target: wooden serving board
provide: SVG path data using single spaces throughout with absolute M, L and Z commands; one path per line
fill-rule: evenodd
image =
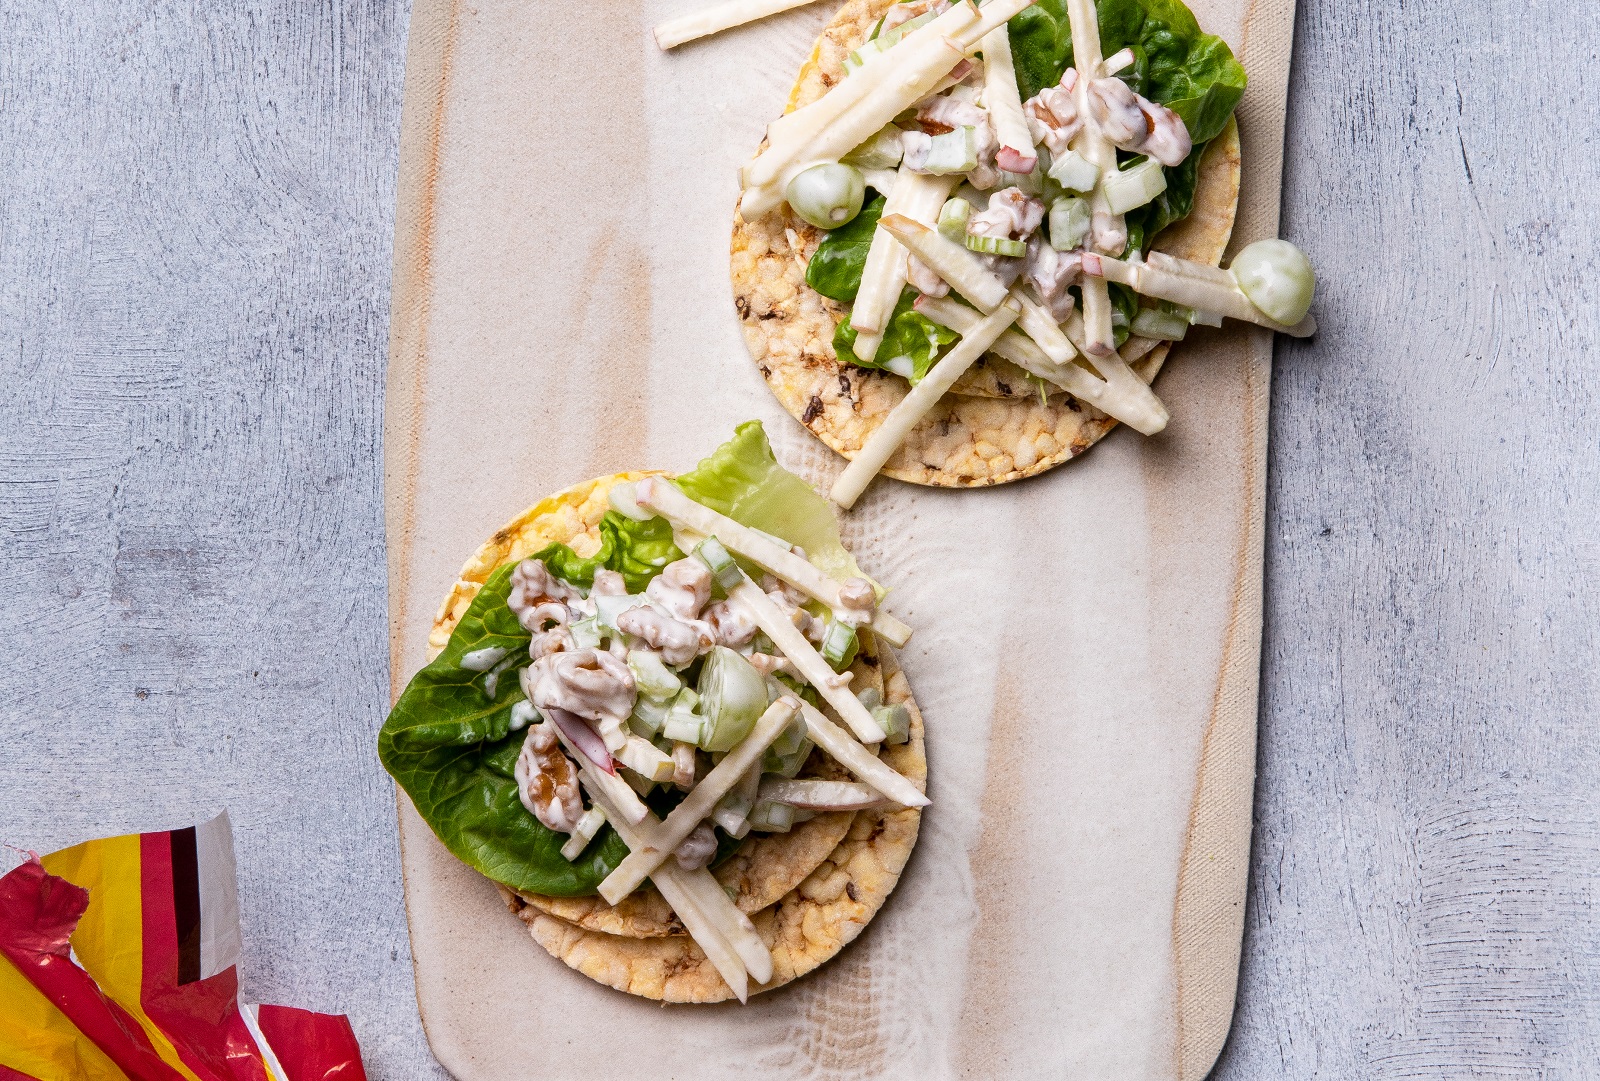
M 1118 431 L 1083 458 L 1035 480 L 988 490 L 946 492 L 879 480 L 844 525 L 863 568 L 893 588 L 890 607 L 917 629 L 901 658 L 926 715 L 933 806 L 901 886 L 860 940 L 815 974 L 747 1005 L 663 1008 L 598 986 L 549 957 L 502 906 L 492 885 L 450 857 L 402 797 L 400 831 L 419 1005 L 435 1054 L 458 1079 L 540 1079 L 797 1077 L 1197 1079 L 1209 1069 L 1229 1028 L 1239 958 L 1251 819 L 1260 623 L 1269 335 L 1234 328 L 1192 334 L 1157 383 L 1174 419 L 1154 440 Z M 788 467 L 825 486 L 843 464 L 780 411 L 747 356 L 732 307 L 726 256 L 738 166 L 758 143 L 830 11 L 827 2 L 661 56 L 647 30 L 690 0 L 564 5 L 485 0 L 418 0 L 413 9 L 401 150 L 385 449 L 393 693 L 422 665 L 429 624 L 465 558 L 500 525 L 546 494 L 590 476 L 632 468 L 686 469 L 750 417 L 761 417 Z M 1195 0 L 1202 26 L 1231 42 L 1252 80 L 1240 109 L 1245 179 L 1234 245 L 1275 234 L 1293 0 Z

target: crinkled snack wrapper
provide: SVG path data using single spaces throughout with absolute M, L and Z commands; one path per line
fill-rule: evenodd
M 231 831 L 226 813 L 195 827 L 93 840 L 22 864 L 0 879 L 0 1081 L 366 1081 L 359 1046 L 347 1018 L 280 1006 L 240 1004 L 238 964 L 241 943 Z

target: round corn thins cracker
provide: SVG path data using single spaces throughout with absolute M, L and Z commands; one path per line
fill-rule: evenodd
M 770 988 L 811 970 L 854 938 L 892 889 L 916 839 L 919 809 L 825 814 L 796 825 L 788 834 L 754 835 L 714 872 L 774 948 L 775 976 Z M 510 908 L 529 924 L 533 937 L 567 964 L 610 986 L 666 1001 L 719 1001 L 733 994 L 652 886 L 641 890 L 614 908 L 599 898 L 556 898 L 500 890 Z M 534 505 L 495 533 L 465 564 L 437 614 L 429 637 L 428 660 L 439 654 L 485 581 L 499 566 L 527 558 L 554 542 L 566 544 L 583 557 L 600 547 L 599 522 L 609 508 L 608 493 L 614 485 L 664 473 L 649 471 L 617 474 L 567 488 Z M 921 718 L 892 654 L 863 632 L 852 688 L 876 687 L 888 702 L 905 702 L 912 716 L 912 739 L 884 751 L 883 759 L 923 789 L 927 780 Z M 844 780 L 849 774 L 819 751 L 807 764 L 808 775 Z
M 774 989 L 812 971 L 852 942 L 879 910 L 898 881 L 916 841 L 920 823 L 920 808 L 858 811 L 844 840 L 793 890 L 751 917 L 759 935 L 773 952 L 774 972 L 771 982 L 750 987 L 751 994 Z M 521 903 L 519 898 L 502 891 L 510 909 L 528 924 L 535 939 L 554 956 L 593 979 L 621 991 L 667 1002 L 718 1002 L 733 998 L 733 993 L 697 944 L 686 936 L 628 938 L 585 929 Z M 904 676 L 887 647 L 879 653 L 885 676 L 885 701 L 905 703 L 911 718 L 911 737 L 905 744 L 884 747 L 882 759 L 925 791 L 926 769 L 923 722 Z
M 782 406 L 832 449 L 850 459 L 909 389 L 904 378 L 839 362 L 832 347 L 833 330 L 849 309 L 813 291 L 805 282 L 805 269 L 824 233 L 795 216 L 786 204 L 752 223 L 735 214 L 731 248 L 731 272 L 736 307 L 751 355 Z M 946 487 L 975 487 L 1004 483 L 1040 473 L 1082 453 L 1110 431 L 1117 422 L 1058 389 L 1041 402 L 1037 384 L 1012 363 L 989 354 L 973 366 L 903 442 L 882 472 L 902 481 Z M 1231 120 L 1223 133 L 1209 144 L 1201 160 L 1193 210 L 1187 218 L 1159 234 L 1152 246 L 1175 256 L 1218 265 L 1231 235 L 1239 191 L 1240 153 L 1236 123 Z M 823 30 L 790 95 L 788 111 L 814 101 L 844 77 L 843 58 L 863 42 L 893 0 L 849 0 Z M 1154 380 L 1171 346 L 1131 337 L 1121 352 L 1142 378 Z
M 734 853 L 712 870 L 714 875 L 744 913 L 753 913 L 771 905 L 806 879 L 847 835 L 856 812 L 824 813 L 797 825 L 787 833 L 751 834 Z M 515 894 L 528 906 L 587 930 L 634 938 L 649 938 L 686 933 L 670 906 L 652 885 L 644 886 L 614 906 L 597 896 L 560 898 L 521 892 Z M 852 690 L 874 689 L 883 694 L 881 667 L 871 633 L 861 633 L 861 648 L 852 667 Z M 798 776 L 827 780 L 852 780 L 850 773 L 821 750 L 815 750 Z M 835 721 L 840 720 L 826 704 L 823 708 Z

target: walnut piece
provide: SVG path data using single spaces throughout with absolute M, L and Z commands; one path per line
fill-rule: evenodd
M 514 775 L 521 803 L 548 828 L 561 833 L 571 834 L 583 812 L 577 772 L 562 750 L 552 721 L 547 719 L 529 729 L 514 768 Z
M 522 672 L 523 688 L 538 709 L 560 708 L 584 719 L 599 721 L 609 718 L 618 721 L 625 720 L 632 712 L 636 698 L 635 680 L 626 663 L 609 653 L 593 649 L 552 653 L 537 660 Z

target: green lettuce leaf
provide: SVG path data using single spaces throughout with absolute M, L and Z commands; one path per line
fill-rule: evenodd
M 833 347 L 839 359 L 863 368 L 887 370 L 882 361 L 901 356 L 909 358 L 915 368 L 909 383 L 914 386 L 924 377 L 946 347 L 960 339 L 957 333 L 930 320 L 912 308 L 917 294 L 915 290 L 907 289 L 903 293 L 886 326 L 881 345 L 873 361 L 865 361 L 855 355 L 854 347 L 858 334 L 847 319 L 841 320 L 834 330 Z
M 876 196 L 864 205 L 862 210 L 851 222 L 827 233 L 809 262 L 806 272 L 807 283 L 819 294 L 842 303 L 853 303 L 859 289 L 866 259 L 885 201 L 884 197 Z
M 380 760 L 450 852 L 492 879 L 516 889 L 557 896 L 589 895 L 629 851 L 608 825 L 577 862 L 568 862 L 559 852 L 568 837 L 548 829 L 521 805 L 512 771 L 526 733 L 510 731 L 511 707 L 523 699 L 517 672 L 529 663 L 527 651 L 531 638 L 506 605 L 513 564 L 498 567 L 478 593 L 441 654 L 412 679 L 383 726 L 378 743 Z M 492 647 L 504 648 L 518 660 L 501 675 L 493 702 L 484 693 L 485 674 L 464 669 L 460 663 L 465 652 Z
M 1057 84 L 1065 70 L 1072 49 L 1069 25 L 1063 0 L 1038 0 L 1035 4 L 1012 18 L 1008 24 L 1008 31 L 1021 98 L 1025 101 L 1037 95 L 1040 90 Z
M 545 562 L 552 573 L 572 584 L 587 588 L 592 585 L 595 570 L 603 567 L 623 574 L 630 593 L 641 592 L 666 564 L 684 556 L 673 542 L 671 527 L 664 519 L 654 518 L 642 522 L 608 511 L 599 524 L 603 542 L 594 555 L 584 560 L 564 544 L 552 544 L 532 556 Z
M 865 577 L 848 551 L 842 545 L 831 504 L 797 476 L 782 468 L 777 462 L 760 421 L 750 421 L 736 427 L 735 436 L 689 472 L 678 477 L 675 482 L 688 496 L 747 526 L 770 533 L 804 549 L 809 560 L 834 578 Z
M 1133 50 L 1136 63 L 1119 75 L 1133 90 L 1173 110 L 1184 120 L 1195 148 L 1180 166 L 1165 169 L 1168 188 L 1157 200 L 1128 214 L 1129 250 L 1144 250 L 1161 230 L 1188 215 L 1192 209 L 1199 161 L 1207 143 L 1222 132 L 1244 92 L 1247 76 L 1223 40 L 1202 32 L 1192 13 L 1178 0 L 1096 0 L 1103 54 L 1109 56 L 1125 47 Z M 1008 28 L 1022 96 L 1026 99 L 1058 81 L 1073 59 L 1070 29 L 1063 0 L 1042 0 L 1013 19 Z
M 511 708 L 525 698 L 517 675 L 529 662 L 530 637 L 507 605 L 513 564 L 506 564 L 491 574 L 455 629 L 443 653 L 414 676 L 384 723 L 377 742 L 380 760 L 447 848 L 468 865 L 511 888 L 555 896 L 591 895 L 629 851 L 608 824 L 574 863 L 559 854 L 567 836 L 548 829 L 521 805 L 513 772 L 526 732 L 511 732 Z M 831 506 L 799 478 L 778 466 L 759 421 L 739 426 L 733 439 L 677 482 L 688 494 L 742 522 L 803 546 L 814 561 L 836 577 L 859 575 L 859 569 L 841 544 Z M 600 522 L 601 546 L 593 556 L 582 559 L 567 545 L 552 544 L 537 554 L 554 574 L 575 585 L 589 587 L 601 566 L 623 574 L 630 592 L 641 592 L 667 563 L 682 557 L 665 519 L 638 522 L 609 511 Z M 485 693 L 486 674 L 461 667 L 465 653 L 488 648 L 504 648 L 514 664 L 501 673 L 493 700 Z M 674 789 L 658 789 L 645 801 L 663 816 L 683 797 Z M 739 843 L 723 836 L 717 859 L 732 853 Z

